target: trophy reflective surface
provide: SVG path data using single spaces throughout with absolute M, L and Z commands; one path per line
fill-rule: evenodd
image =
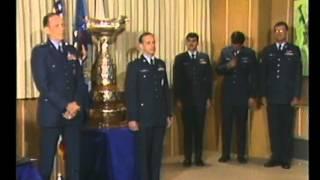
M 118 35 L 125 30 L 125 25 L 128 20 L 126 16 L 121 16 L 117 19 L 88 19 L 87 26 L 93 37 L 95 39 L 94 44 L 96 50 L 95 57 L 95 62 L 92 68 L 92 79 L 93 101 L 93 108 L 90 113 L 90 127 L 99 128 L 104 128 L 121 127 L 127 125 L 126 118 L 126 110 L 122 96 L 117 86 L 116 77 L 116 66 L 113 62 L 113 51 L 112 44 L 115 42 Z

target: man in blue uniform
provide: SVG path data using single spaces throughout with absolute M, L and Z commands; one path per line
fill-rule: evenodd
M 67 179 L 74 180 L 79 180 L 79 146 L 80 128 L 83 123 L 83 109 L 87 108 L 83 106 L 84 96 L 87 91 L 85 89 L 83 75 L 77 56 L 76 50 L 71 46 L 63 42 L 64 36 L 64 27 L 63 18 L 51 12 L 43 18 L 43 24 L 45 32 L 48 36 L 48 41 L 44 44 L 33 47 L 31 61 L 33 78 L 40 93 L 38 108 L 38 114 L 41 131 L 40 164 L 40 173 L 43 180 L 49 180 L 51 175 L 58 139 L 61 134 L 66 146 L 67 159 L 66 163 L 67 171 Z
M 223 86 L 223 102 L 222 107 L 223 111 L 222 128 L 222 155 L 218 162 L 226 162 L 230 160 L 230 155 L 232 131 L 234 120 L 236 124 L 237 134 L 237 147 L 238 161 L 241 163 L 246 163 L 247 159 L 245 156 L 247 132 L 248 111 L 248 107 L 255 107 L 255 100 L 257 91 L 258 65 L 255 52 L 250 48 L 243 46 L 245 40 L 245 36 L 242 32 L 236 31 L 231 34 L 231 41 L 232 45 L 224 48 L 221 53 L 219 65 L 217 67 L 217 73 L 224 75 Z
M 165 129 L 170 126 L 172 122 L 171 115 L 171 108 L 166 68 L 164 61 L 155 57 L 155 39 L 153 34 L 149 32 L 144 32 L 139 38 L 139 46 L 143 54 L 138 58 L 128 64 L 127 73 L 126 86 L 125 91 L 127 104 L 128 118 L 128 125 L 130 129 L 135 132 L 137 143 L 137 152 L 139 173 L 140 177 L 139 180 L 160 180 L 160 170 Z
M 291 166 L 291 161 L 293 154 L 293 145 L 294 115 L 294 108 L 298 103 L 300 98 L 302 78 L 302 63 L 299 48 L 286 40 L 287 36 L 288 26 L 285 22 L 279 22 L 274 25 L 274 36 L 276 42 L 266 47 L 263 52 L 261 58 L 261 96 L 266 98 L 267 106 L 268 121 L 272 155 L 269 161 L 265 163 L 265 167 L 281 166 L 285 169 L 289 169 Z
M 174 91 L 175 99 L 179 108 L 182 108 L 182 116 L 184 127 L 184 160 L 183 165 L 188 168 L 192 163 L 192 155 L 193 149 L 195 154 L 195 164 L 198 166 L 204 166 L 204 163 L 202 159 L 203 143 L 203 133 L 206 111 L 211 104 L 212 94 L 213 78 L 212 65 L 211 67 L 209 56 L 203 52 L 199 52 L 197 48 L 199 41 L 199 36 L 195 33 L 192 32 L 187 34 L 186 39 L 186 44 L 188 51 L 177 55 L 175 58 L 174 67 Z

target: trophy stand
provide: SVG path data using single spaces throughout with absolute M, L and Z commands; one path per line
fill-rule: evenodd
M 112 54 L 113 50 L 112 45 L 116 40 L 116 38 L 119 34 L 125 30 L 125 24 L 128 20 L 126 16 L 121 16 L 117 19 L 107 19 L 103 20 L 95 19 L 89 19 L 87 23 L 88 30 L 89 30 L 96 40 L 94 44 L 96 48 L 95 58 L 95 62 L 92 69 L 92 79 L 93 101 L 93 108 L 90 113 L 90 121 L 89 126 L 95 128 L 105 128 L 122 127 L 127 126 L 126 115 L 126 110 L 123 99 L 119 90 L 117 86 L 116 77 L 116 66 L 113 62 Z

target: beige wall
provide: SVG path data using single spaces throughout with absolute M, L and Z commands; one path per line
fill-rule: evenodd
M 247 46 L 251 47 L 255 50 L 259 52 L 263 47 L 272 42 L 272 38 L 270 34 L 273 24 L 280 20 L 286 20 L 291 28 L 292 26 L 292 14 L 293 0 L 213 0 L 211 2 L 212 10 L 210 15 L 213 17 L 211 40 L 214 54 L 213 55 L 214 60 L 218 61 L 221 49 L 229 43 L 229 36 L 235 30 L 243 31 L 248 37 Z M 17 154 L 38 157 L 39 151 L 39 131 L 36 121 L 36 108 L 37 104 L 35 100 L 17 100 Z M 259 110 L 252 113 L 251 129 L 249 151 L 251 157 L 268 157 L 270 153 L 269 147 L 268 130 L 266 115 L 266 111 L 265 106 Z M 205 149 L 211 150 L 220 151 L 221 147 L 220 125 L 221 115 L 221 82 L 222 78 L 216 76 L 214 104 L 209 110 L 205 132 Z M 168 131 L 165 143 L 165 155 L 174 155 L 183 153 L 183 137 L 182 124 L 179 111 L 177 109 L 176 113 L 177 119 Z M 296 129 L 296 135 L 302 138 L 308 139 L 308 106 L 301 108 L 298 112 Z M 289 38 L 291 41 L 292 29 L 290 31 Z

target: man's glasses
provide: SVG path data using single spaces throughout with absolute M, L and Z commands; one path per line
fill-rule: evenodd
M 285 31 L 281 29 L 278 29 L 273 31 L 276 33 L 283 33 Z

